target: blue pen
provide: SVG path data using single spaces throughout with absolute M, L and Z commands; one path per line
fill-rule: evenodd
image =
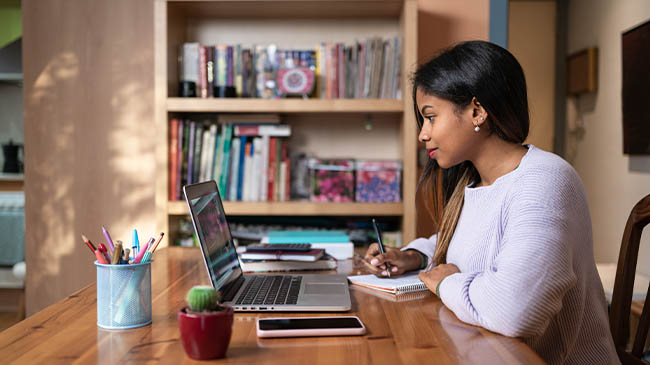
M 133 237 L 132 252 L 134 259 L 136 255 L 140 250 L 140 248 L 139 241 L 137 231 L 135 228 L 133 231 Z

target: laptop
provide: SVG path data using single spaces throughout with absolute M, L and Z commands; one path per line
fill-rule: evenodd
M 214 288 L 221 291 L 223 302 L 233 307 L 235 311 L 307 311 L 330 312 L 347 311 L 352 308 L 346 275 L 324 274 L 274 275 L 248 275 L 243 274 L 217 187 L 215 181 L 207 181 L 202 183 L 187 185 L 183 188 L 193 224 L 201 249 L 205 264 Z

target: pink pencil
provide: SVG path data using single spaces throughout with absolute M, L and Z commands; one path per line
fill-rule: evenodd
M 142 259 L 150 244 L 152 244 L 154 240 L 154 238 L 151 238 L 141 249 L 137 254 L 133 261 L 133 263 L 140 263 Z

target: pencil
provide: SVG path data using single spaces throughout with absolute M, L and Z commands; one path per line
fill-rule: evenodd
M 161 241 L 164 235 L 164 232 L 161 232 L 158 238 L 152 247 L 150 247 L 149 251 L 150 251 L 152 255 L 157 248 L 157 247 Z
M 84 242 L 89 248 L 93 254 L 95 253 L 96 249 L 90 240 L 83 234 L 81 236 Z

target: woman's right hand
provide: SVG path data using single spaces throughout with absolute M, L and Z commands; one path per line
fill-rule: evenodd
M 390 276 L 400 275 L 405 272 L 417 269 L 420 265 L 421 261 L 420 256 L 416 251 L 412 250 L 403 251 L 399 249 L 387 247 L 385 254 L 380 254 L 378 243 L 372 243 L 369 247 L 364 258 L 364 262 L 369 271 L 373 274 L 380 277 L 388 277 L 389 273 L 386 269 L 386 261 L 390 266 Z

